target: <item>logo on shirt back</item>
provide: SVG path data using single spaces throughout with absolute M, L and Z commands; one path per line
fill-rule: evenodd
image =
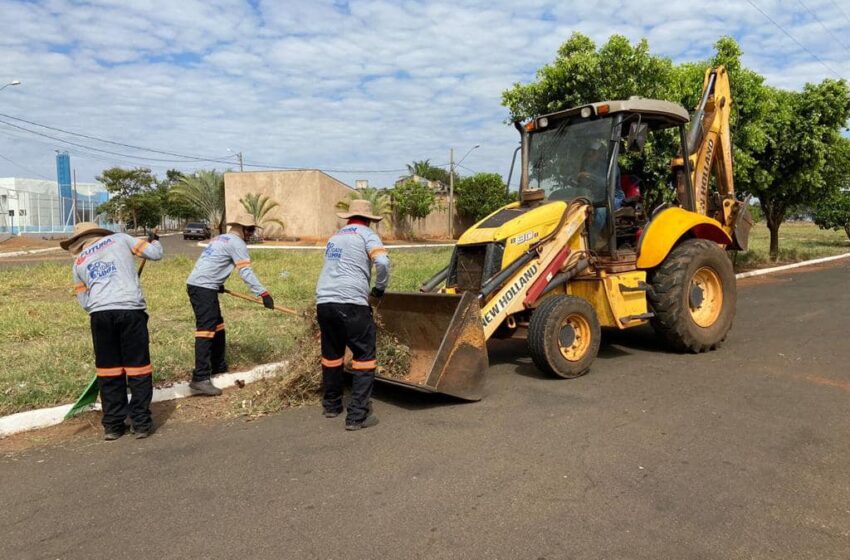
M 86 268 L 89 280 L 93 281 L 110 277 L 112 275 L 117 271 L 117 267 L 113 261 L 96 261 L 87 265 Z
M 89 257 L 98 252 L 109 247 L 115 243 L 115 240 L 111 237 L 107 237 L 106 239 L 101 241 L 82 251 L 75 261 L 75 264 L 79 265 L 84 263 Z
M 337 247 L 333 242 L 329 242 L 326 247 L 325 257 L 329 259 L 338 260 L 342 257 L 343 250 L 341 247 Z

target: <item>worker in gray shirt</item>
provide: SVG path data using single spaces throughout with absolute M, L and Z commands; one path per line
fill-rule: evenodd
M 251 268 L 251 261 L 245 241 L 254 235 L 257 226 L 253 216 L 243 214 L 228 223 L 229 231 L 212 239 L 202 253 L 187 280 L 187 289 L 196 319 L 195 344 L 195 366 L 189 387 L 197 394 L 216 396 L 222 391 L 211 383 L 211 375 L 228 371 L 225 356 L 225 330 L 218 297 L 224 290 L 224 285 L 234 268 L 238 270 L 240 276 L 254 294 L 262 298 L 264 306 L 269 309 L 274 309 L 274 301 L 268 291 L 260 282 Z
M 163 253 L 157 234 L 150 234 L 147 239 L 136 239 L 124 233 L 115 233 L 90 222 L 77 223 L 71 237 L 59 244 L 74 256 L 73 275 L 75 293 L 80 304 L 89 315 L 95 356 L 95 364 L 103 412 L 102 421 L 107 441 L 116 440 L 126 432 L 125 421 L 129 417 L 137 438 L 145 438 L 153 432 L 153 426 L 150 407 L 153 392 L 152 369 L 149 348 L 148 316 L 135 265 L 135 257 L 153 260 L 161 260 Z M 131 392 L 129 404 L 127 398 L 128 385 Z
M 326 246 L 324 265 L 317 284 L 317 317 L 321 333 L 321 361 L 323 377 L 323 402 L 324 416 L 330 418 L 338 416 L 343 410 L 343 368 L 346 345 L 352 351 L 351 368 L 353 372 L 352 391 L 345 424 L 346 430 L 358 430 L 378 422 L 371 414 L 370 399 L 376 371 L 376 328 L 368 297 L 381 298 L 389 282 L 389 258 L 379 236 L 369 227 L 371 222 L 378 222 L 383 218 L 373 214 L 371 203 L 365 200 L 352 200 L 348 212 L 336 214 L 348 224 L 330 238 Z M 372 265 L 378 270 L 375 285 L 370 291 Z

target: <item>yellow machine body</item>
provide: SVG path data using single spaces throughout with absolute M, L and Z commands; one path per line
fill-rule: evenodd
M 642 234 L 638 250 L 637 267 L 641 269 L 650 269 L 659 265 L 666 257 L 675 245 L 684 235 L 688 233 L 697 238 L 708 239 L 725 246 L 731 244 L 732 240 L 726 230 L 714 219 L 681 208 L 673 207 L 662 211 L 652 220 Z
M 731 98 L 726 71 L 721 67 L 707 71 L 702 97 L 694 118 L 697 125 L 684 135 L 689 116 L 685 109 L 667 101 L 636 99 L 594 103 L 541 117 L 521 127 L 523 156 L 520 202 L 509 204 L 485 217 L 459 236 L 450 264 L 422 286 L 423 293 L 387 293 L 378 312 L 384 327 L 408 342 L 412 355 L 410 373 L 400 378 L 377 377 L 393 384 L 475 400 L 481 398 L 481 387 L 488 363 L 486 342 L 494 336 L 529 336 L 529 351 L 538 366 L 565 377 L 583 374 L 590 365 L 561 366 L 557 360 L 581 361 L 576 356 L 596 357 L 599 335 L 594 333 L 595 350 L 579 354 L 592 346 L 581 342 L 601 327 L 624 329 L 640 325 L 658 316 L 657 292 L 651 284 L 678 247 L 699 249 L 698 258 L 710 259 L 684 285 L 681 298 L 700 321 L 704 321 L 704 309 L 723 310 L 722 301 L 735 302 L 732 265 L 717 266 L 717 250 L 745 247 L 750 226 L 746 203 L 735 198 L 728 123 Z M 572 126 L 572 120 L 615 118 L 626 144 L 640 144 L 641 126 L 679 127 L 683 156 L 673 158 L 672 165 L 680 198 L 677 205 L 656 212 L 633 234 L 616 230 L 623 217 L 613 208 L 614 174 L 607 173 L 608 202 L 582 195 L 549 200 L 544 187 L 529 188 L 529 136 L 537 127 Z M 725 330 L 704 344 L 687 342 L 692 351 L 712 350 L 725 335 Z M 616 165 L 620 139 L 609 135 L 610 170 Z M 608 237 L 600 237 L 599 215 L 607 216 Z M 679 244 L 688 239 L 708 239 L 718 246 L 703 243 Z M 711 170 L 716 176 L 717 192 L 709 193 Z M 731 275 L 731 282 L 720 283 L 718 269 Z M 568 173 L 554 177 L 570 186 Z M 619 238 L 629 239 L 620 251 Z M 732 324 L 727 312 L 726 329 Z

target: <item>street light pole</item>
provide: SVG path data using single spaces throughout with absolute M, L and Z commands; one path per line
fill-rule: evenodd
M 455 165 L 454 161 L 454 151 L 452 147 L 450 150 L 450 155 L 449 200 L 449 235 L 453 240 L 454 226 L 454 167 L 461 164 L 472 151 L 480 147 L 480 144 L 476 144 L 468 150 L 464 156 Z
M 21 85 L 21 81 L 19 80 L 13 80 L 13 81 L 6 84 L 1 87 L 0 86 L 0 91 L 1 91 L 7 87 L 12 86 L 16 86 Z

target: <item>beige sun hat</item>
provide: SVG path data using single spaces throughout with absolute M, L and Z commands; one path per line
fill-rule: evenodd
M 115 232 L 101 227 L 97 224 L 93 222 L 79 222 L 74 227 L 74 231 L 71 237 L 60 242 L 60 247 L 73 253 L 82 246 L 86 239 L 85 238 L 96 236 L 104 236 L 111 235 Z
M 237 215 L 233 220 L 226 222 L 226 225 L 230 226 L 239 225 L 237 226 L 247 227 L 262 228 L 256 222 L 256 221 L 252 215 L 245 213 Z
M 362 199 L 356 199 L 351 201 L 347 212 L 341 212 L 337 213 L 337 216 L 342 219 L 348 219 L 354 217 L 362 217 L 372 221 L 379 222 L 384 218 L 380 216 L 374 215 L 372 205 L 368 200 Z

